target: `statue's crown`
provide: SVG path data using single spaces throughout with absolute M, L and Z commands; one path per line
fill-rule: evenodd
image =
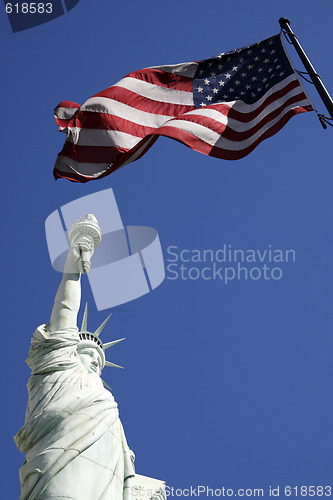
M 105 344 L 100 340 L 99 336 L 111 316 L 111 313 L 104 321 L 93 333 L 88 331 L 87 326 L 88 304 L 86 302 L 81 328 L 79 332 L 80 342 L 80 346 L 86 343 L 87 345 L 91 347 L 91 342 L 95 343 L 94 347 L 97 349 L 103 361 L 103 367 L 106 366 L 120 368 L 124 368 L 116 364 L 110 362 L 105 359 L 105 350 L 124 340 L 124 338 L 105 343 Z

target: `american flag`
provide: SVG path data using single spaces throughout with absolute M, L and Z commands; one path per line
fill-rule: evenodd
M 245 157 L 262 141 L 278 132 L 295 114 L 314 110 L 298 76 L 291 63 L 283 45 L 282 35 L 278 34 L 256 44 L 221 54 L 216 57 L 197 62 L 151 67 L 131 73 L 114 85 L 93 96 L 82 105 L 66 101 L 59 104 L 55 110 L 56 123 L 67 136 L 63 149 L 58 155 L 54 170 L 55 178 L 63 177 L 73 181 L 84 182 L 102 177 L 141 157 L 161 135 L 172 138 L 203 154 L 227 160 L 235 160 Z

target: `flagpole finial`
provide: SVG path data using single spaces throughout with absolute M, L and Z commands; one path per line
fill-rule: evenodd
M 282 29 L 284 29 L 288 23 L 289 26 L 290 24 L 290 23 L 289 19 L 282 17 L 279 19 L 279 23 Z

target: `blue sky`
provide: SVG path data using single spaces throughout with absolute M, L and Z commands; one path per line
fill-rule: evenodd
M 280 497 L 285 486 L 332 486 L 333 437 L 332 300 L 333 291 L 332 184 L 332 129 L 324 131 L 313 112 L 294 117 L 276 136 L 262 143 L 250 156 L 234 163 L 203 156 L 170 139 L 160 138 L 142 159 L 101 180 L 82 185 L 52 178 L 53 163 L 65 139 L 54 124 L 53 108 L 64 99 L 80 103 L 132 71 L 145 67 L 202 59 L 264 39 L 279 31 L 278 18 L 287 17 L 329 91 L 333 92 L 333 68 L 328 62 L 331 46 L 332 1 L 227 2 L 214 0 L 117 2 L 81 0 L 69 13 L 44 25 L 13 34 L 3 8 L 0 17 L 2 92 L 1 202 L 2 206 L 2 328 L 3 342 L 1 390 L 2 394 L 2 498 L 19 498 L 18 470 L 25 458 L 16 449 L 12 437 L 24 423 L 29 368 L 25 365 L 31 335 L 36 326 L 48 321 L 60 275 L 51 269 L 43 227 L 47 216 L 62 205 L 87 194 L 112 187 L 125 225 L 148 225 L 158 230 L 165 258 L 171 258 L 168 247 L 177 247 L 178 256 L 182 250 L 222 249 L 225 245 L 237 249 L 293 249 L 296 261 L 266 265 L 282 269 L 281 279 L 236 279 L 226 284 L 220 279 L 173 279 L 170 270 L 161 286 L 145 296 L 113 309 L 112 319 L 103 333 L 104 341 L 125 336 L 127 340 L 108 353 L 110 360 L 126 367 L 125 371 L 106 369 L 104 375 L 117 400 L 129 444 L 136 453 L 136 472 L 165 480 L 170 487 L 181 489 L 203 485 L 213 488 L 263 488 L 267 498 L 270 486 L 281 488 Z M 97 312 L 87 280 L 83 280 L 83 303 L 88 299 L 90 328 L 97 328 L 109 311 Z M 305 85 L 319 111 L 325 111 L 312 85 Z M 292 46 L 287 49 L 297 68 L 304 70 Z M 203 264 L 192 262 L 182 264 L 202 270 Z

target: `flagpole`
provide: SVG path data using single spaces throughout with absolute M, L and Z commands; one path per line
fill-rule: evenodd
M 300 44 L 296 36 L 291 29 L 289 20 L 285 18 L 280 18 L 279 23 L 283 31 L 288 34 L 291 42 L 294 46 L 296 51 L 300 58 L 308 74 L 316 88 L 325 106 L 328 111 L 331 118 L 333 118 L 333 101 L 330 95 L 326 89 L 320 77 L 316 72 L 310 61 L 307 56 Z

